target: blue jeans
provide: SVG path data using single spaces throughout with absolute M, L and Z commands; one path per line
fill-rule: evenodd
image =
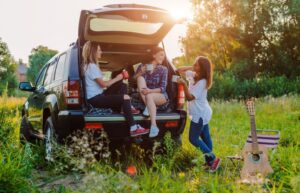
M 201 117 L 198 122 L 198 123 L 191 121 L 190 125 L 189 136 L 189 140 L 194 146 L 198 148 L 203 152 L 205 157 L 206 163 L 210 164 L 215 158 L 215 156 L 212 152 L 212 147 L 213 149 L 211 137 L 209 131 L 209 124 L 203 125 L 203 120 Z

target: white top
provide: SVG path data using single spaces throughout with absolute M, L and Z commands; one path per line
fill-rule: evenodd
M 194 84 L 190 84 L 189 86 L 189 90 L 191 94 L 195 97 L 195 99 L 191 101 L 189 101 L 188 105 L 189 109 L 189 113 L 191 117 L 193 122 L 198 123 L 200 118 L 204 119 L 203 120 L 203 125 L 204 125 L 208 124 L 211 118 L 212 114 L 212 110 L 208 102 L 207 98 L 207 94 L 206 83 L 207 83 L 206 79 L 202 79 L 200 80 Z
M 97 64 L 91 63 L 87 65 L 84 70 L 85 70 L 85 82 L 87 97 L 87 99 L 89 99 L 99 94 L 102 94 L 103 90 L 103 88 L 94 80 L 97 78 L 103 78 L 103 75 L 100 69 Z

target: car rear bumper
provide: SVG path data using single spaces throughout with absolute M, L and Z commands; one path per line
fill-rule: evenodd
M 58 135 L 62 138 L 63 138 L 67 136 L 73 131 L 77 129 L 82 129 L 84 126 L 84 114 L 82 111 L 70 110 L 63 110 L 58 113 L 57 122 L 56 127 L 57 125 L 56 131 Z
M 119 114 L 114 114 L 110 115 L 104 116 L 89 115 L 84 117 L 85 121 L 88 122 L 110 122 L 114 121 L 115 122 L 122 121 L 126 121 L 124 116 L 122 116 Z M 157 117 L 156 121 L 157 120 L 159 121 L 166 120 L 179 120 L 180 118 L 180 114 L 176 113 L 160 113 Z M 150 120 L 150 118 L 147 118 L 141 115 L 134 115 L 134 120 L 137 121 L 141 121 Z
M 122 114 L 100 115 L 90 115 L 84 114 L 82 111 L 68 110 L 58 112 L 58 129 L 57 131 L 60 136 L 65 137 L 73 131 L 77 129 L 81 129 L 84 128 L 86 123 L 101 123 L 110 138 L 124 138 L 129 136 L 129 126 Z M 170 131 L 174 135 L 179 135 L 184 131 L 187 115 L 186 111 L 178 111 L 175 113 L 158 113 L 156 118 L 157 124 L 161 131 L 159 135 L 163 135 L 166 131 Z M 134 115 L 134 120 L 145 128 L 150 128 L 150 118 L 147 118 L 141 115 Z M 172 123 L 170 124 L 167 126 L 168 123 Z

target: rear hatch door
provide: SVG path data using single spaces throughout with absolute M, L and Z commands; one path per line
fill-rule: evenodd
M 166 35 L 177 22 L 166 10 L 150 6 L 131 4 L 118 4 L 114 5 L 109 5 L 100 9 L 92 10 L 82 10 L 81 13 L 78 34 L 81 45 L 88 40 L 105 43 L 149 45 L 156 45 L 160 43 Z

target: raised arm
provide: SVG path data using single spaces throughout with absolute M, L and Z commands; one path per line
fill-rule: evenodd
M 193 70 L 193 67 L 191 66 L 184 66 L 177 69 L 177 71 L 178 71 L 180 75 L 185 76 L 185 72 L 189 70 Z

